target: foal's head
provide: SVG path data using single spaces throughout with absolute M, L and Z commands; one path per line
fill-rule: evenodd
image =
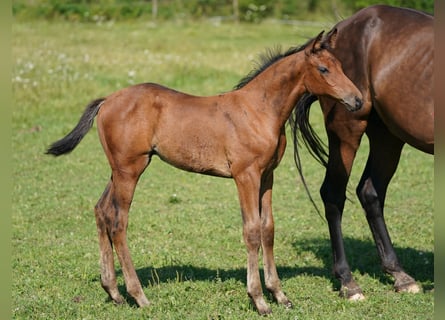
M 337 36 L 337 29 L 332 32 L 330 32 L 326 39 L 322 41 L 323 31 L 312 41 L 306 46 L 305 51 L 306 69 L 304 73 L 304 84 L 307 90 L 314 95 L 325 96 L 329 96 L 340 101 L 345 104 L 348 110 L 355 111 L 361 108 L 362 104 L 362 94 L 352 82 L 344 73 L 341 67 L 341 63 L 326 49 L 334 48 Z

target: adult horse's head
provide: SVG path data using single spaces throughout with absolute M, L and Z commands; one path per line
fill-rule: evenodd
M 329 33 L 326 39 L 322 40 L 324 31 L 323 31 L 306 46 L 305 51 L 305 58 L 307 62 L 304 79 L 304 84 L 307 90 L 312 94 L 320 96 L 329 96 L 340 101 L 346 106 L 349 111 L 354 111 L 359 110 L 362 106 L 362 94 L 349 78 L 345 75 L 338 59 L 326 49 L 334 48 L 337 36 L 337 29 Z

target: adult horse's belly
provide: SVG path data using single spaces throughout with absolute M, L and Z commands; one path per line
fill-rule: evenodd
M 426 106 L 418 105 L 416 109 L 414 105 L 401 104 L 393 105 L 382 104 L 376 101 L 374 104 L 375 109 L 384 123 L 391 133 L 406 143 L 422 151 L 430 154 L 434 154 L 434 110 L 432 102 Z M 391 108 L 399 108 L 399 112 L 393 112 Z
M 380 55 L 380 59 L 371 64 L 370 81 L 374 107 L 389 130 L 403 141 L 427 153 L 434 153 L 434 110 L 433 87 L 433 59 L 434 51 L 432 44 L 432 34 L 424 31 L 423 38 L 411 39 L 410 45 L 402 46 L 403 50 L 395 51 L 395 47 L 387 46 Z

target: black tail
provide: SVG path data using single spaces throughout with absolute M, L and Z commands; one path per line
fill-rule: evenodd
M 51 154 L 57 156 L 71 152 L 80 142 L 87 133 L 91 128 L 93 124 L 94 119 L 98 112 L 102 103 L 106 98 L 100 98 L 93 101 L 87 106 L 78 123 L 74 129 L 68 134 L 63 138 L 53 143 L 50 147 L 46 152 L 46 154 Z
M 327 167 L 327 161 L 328 155 L 325 149 L 326 146 L 314 130 L 309 121 L 310 108 L 313 102 L 318 100 L 317 96 L 307 93 L 298 101 L 298 102 L 289 120 L 291 128 L 294 147 L 294 160 L 306 191 L 311 201 L 319 215 L 321 216 L 320 212 L 310 193 L 303 174 L 299 151 L 299 141 L 300 137 L 312 156 L 325 167 Z
M 299 137 L 301 137 L 305 146 L 306 146 L 313 157 L 321 164 L 325 167 L 327 167 L 327 163 L 328 155 L 326 149 L 326 145 L 317 134 L 311 125 L 309 121 L 310 108 L 313 103 L 318 100 L 318 97 L 307 93 L 299 100 L 295 109 L 289 120 L 292 130 L 292 135 L 294 142 L 294 157 L 297 162 L 298 154 Z M 298 168 L 301 168 L 300 163 L 296 163 Z

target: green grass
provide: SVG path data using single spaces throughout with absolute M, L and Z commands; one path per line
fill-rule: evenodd
M 233 181 L 183 172 L 166 165 L 156 158 L 141 179 L 133 202 L 128 233 L 130 250 L 145 292 L 152 305 L 149 309 L 139 309 L 127 295 L 127 305 L 115 306 L 109 302 L 99 282 L 99 254 L 93 208 L 106 185 L 110 172 L 94 128 L 72 154 L 56 159 L 43 154 L 47 146 L 67 133 L 75 124 L 88 101 L 133 83 L 156 82 L 193 94 L 210 95 L 230 90 L 253 67 L 252 62 L 265 48 L 280 45 L 284 48 L 303 43 L 322 29 L 329 29 L 330 23 L 316 27 L 267 24 L 259 25 L 241 25 L 182 22 L 160 23 L 79 24 L 36 22 L 17 22 L 12 25 L 13 55 L 12 78 L 13 96 L 12 148 L 13 168 L 12 265 L 13 269 L 12 312 L 15 319 L 242 319 L 258 318 L 246 294 L 246 257 L 236 189 Z M 351 303 L 338 298 L 338 283 L 331 275 L 332 264 L 327 226 L 314 211 L 300 182 L 293 162 L 291 142 L 276 175 L 273 202 L 276 225 L 276 260 L 285 291 L 295 304 L 295 309 L 288 311 L 272 303 L 273 319 L 356 319 L 358 314 L 361 319 L 431 319 L 433 315 L 433 265 L 434 251 L 433 218 L 433 158 L 408 147 L 404 151 L 399 168 L 389 188 L 386 209 L 387 223 L 399 258 L 408 271 L 418 280 L 425 291 L 417 295 L 393 293 L 391 279 L 382 273 L 372 238 L 360 206 L 353 193 L 366 158 L 367 148 L 365 138 L 354 168 L 350 186 L 352 203 L 347 201 L 343 223 L 346 247 L 354 274 L 368 299 L 359 303 Z M 303 162 L 309 186 L 319 206 L 323 207 L 317 192 L 325 171 L 304 151 Z M 314 104 L 312 118 L 321 135 L 323 130 L 319 108 Z M 117 264 L 121 293 L 126 294 L 121 271 Z

